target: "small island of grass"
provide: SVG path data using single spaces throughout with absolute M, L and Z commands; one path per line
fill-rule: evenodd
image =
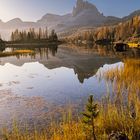
M 17 55 L 24 54 L 32 54 L 36 53 L 32 50 L 14 50 L 16 51 L 8 52 L 0 52 L 0 57 L 4 57 Z

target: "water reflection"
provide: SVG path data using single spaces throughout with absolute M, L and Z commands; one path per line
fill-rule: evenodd
M 48 112 L 54 107 L 56 112 L 56 106 L 63 105 L 65 106 L 68 101 L 74 104 L 79 104 L 84 103 L 84 101 L 89 94 L 93 93 L 96 99 L 101 99 L 105 95 L 107 90 L 106 83 L 103 78 L 99 81 L 101 72 L 105 70 L 113 67 L 117 67 L 124 64 L 122 63 L 117 63 L 123 60 L 115 56 L 113 52 L 108 47 L 104 47 L 94 46 L 89 48 L 88 46 L 84 47 L 79 47 L 71 45 L 64 45 L 57 47 L 33 47 L 25 47 L 22 49 L 30 49 L 34 51 L 34 54 L 21 54 L 14 56 L 0 57 L 0 100 L 0 125 L 3 121 L 3 117 L 7 121 L 13 115 L 22 119 L 29 119 L 29 121 L 35 120 L 41 120 L 41 116 L 46 116 L 46 112 Z M 19 49 L 18 47 L 14 48 L 9 48 L 5 50 L 5 52 L 12 51 Z M 43 118 L 42 120 L 42 124 L 45 124 Z
M 74 69 L 74 73 L 77 74 L 77 77 L 81 84 L 82 83 L 83 83 L 85 79 L 87 79 L 91 77 L 96 73 L 98 69 L 106 63 L 109 64 L 114 63 L 120 61 L 120 59 L 115 57 L 112 58 L 112 57 L 101 55 L 97 55 L 97 49 L 95 52 L 95 49 L 91 51 L 91 48 L 90 50 L 86 48 L 79 48 L 75 46 L 59 46 L 59 48 L 56 46 L 52 46 L 54 47 L 44 48 L 46 47 L 42 48 L 38 47 L 38 48 L 27 48 L 30 49 L 31 49 L 36 53 L 30 54 L 19 54 L 15 56 L 5 57 L 1 57 L 0 60 L 0 64 L 3 65 L 8 62 L 15 65 L 20 66 L 24 65 L 24 63 L 33 62 L 38 62 L 42 64 L 46 67 L 50 69 L 53 69 L 61 67 L 65 67 Z M 12 52 L 18 49 L 19 48 L 8 48 L 4 51 L 7 52 Z M 26 48 L 23 49 L 28 49 Z
M 66 99 L 70 100 L 70 99 L 74 101 L 76 99 L 85 96 L 90 93 L 95 93 L 96 97 L 101 97 L 105 92 L 106 91 L 106 87 L 104 81 L 103 81 L 99 83 L 98 79 L 100 76 L 99 72 L 100 73 L 104 72 L 105 70 L 120 66 L 122 65 L 122 63 L 118 63 L 111 65 L 105 65 L 97 71 L 97 73 L 90 78 L 86 80 L 81 84 L 78 80 L 77 77 L 79 75 L 75 74 L 75 73 L 73 69 L 71 69 L 64 67 L 53 69 L 51 70 L 47 68 L 43 65 L 37 62 L 33 62 L 35 63 L 25 63 L 24 65 L 20 66 L 16 66 L 12 64 L 8 63 L 2 66 L 0 66 L 0 77 L 1 77 L 0 81 L 1 85 L 0 89 L 1 91 L 8 90 L 17 95 L 24 96 L 22 95 L 31 96 L 38 96 L 45 97 L 48 101 L 61 102 L 61 103 L 66 101 Z
M 102 78 L 99 82 L 99 79 L 102 73 L 107 70 L 113 68 L 123 66 L 123 63 L 117 63 L 109 65 L 105 65 L 95 72 L 97 74 L 87 75 L 91 78 L 85 80 L 80 83 L 78 79 L 78 74 L 76 74 L 75 70 L 71 68 L 62 67 L 53 69 L 48 69 L 42 64 L 38 62 L 33 62 L 27 63 L 21 66 L 17 66 L 9 63 L 0 66 L 0 98 L 0 124 L 7 122 L 12 122 L 11 119 L 15 117 L 21 121 L 25 122 L 29 121 L 29 123 L 40 122 L 41 125 L 46 125 L 48 119 L 43 119 L 49 116 L 47 114 L 53 111 L 56 113 L 58 111 L 57 107 L 61 106 L 65 106 L 69 101 L 74 105 L 80 105 L 79 107 L 84 104 L 84 100 L 89 96 L 89 94 L 93 93 L 96 99 L 101 99 L 105 95 L 107 90 L 106 83 Z
M 77 74 L 77 77 L 81 84 L 82 83 L 83 83 L 85 79 L 87 79 L 91 77 L 96 73 L 99 68 L 105 64 L 110 64 L 121 61 L 121 58 L 128 57 L 139 57 L 140 55 L 140 50 L 138 49 L 132 49 L 127 52 L 116 52 L 113 48 L 112 46 L 105 46 L 93 45 L 87 46 L 89 45 L 84 46 L 66 45 L 62 45 L 60 46 L 52 46 L 48 47 L 44 46 L 36 46 L 32 47 L 24 46 L 25 47 L 19 49 L 18 47 L 14 48 L 7 48 L 2 52 L 13 52 L 16 50 L 23 50 L 29 49 L 34 51 L 35 53 L 30 54 L 26 53 L 22 54 L 18 54 L 15 56 L 4 57 L 0 57 L 0 64 L 3 65 L 8 62 L 15 65 L 20 66 L 21 66 L 25 63 L 30 62 L 38 62 L 42 64 L 46 67 L 50 69 L 53 69 L 61 67 L 65 67 L 74 69 L 75 74 Z
M 37 46 L 31 47 L 25 47 L 17 48 L 19 47 L 13 48 L 14 47 L 10 48 L 9 47 L 2 50 L 1 51 L 0 57 L 3 57 L 2 53 L 11 53 L 11 57 L 13 54 L 13 52 L 23 50 L 30 50 L 34 52 L 35 53 L 20 53 L 15 55 L 17 59 L 21 59 L 20 58 L 22 59 L 22 57 L 31 57 L 29 58 L 34 59 L 38 58 L 38 55 L 40 59 L 46 58 L 47 59 L 49 58 L 49 54 L 53 55 L 51 56 L 55 56 L 55 55 L 57 52 L 58 46 L 56 45 L 52 45 L 54 46 L 46 47 L 45 46 L 43 47 L 44 46 L 38 47 L 40 46 L 36 47 Z M 6 55 L 5 56 L 6 58 Z
M 96 52 L 101 55 L 104 56 L 108 56 L 106 55 L 111 56 L 115 56 L 128 58 L 132 57 L 130 58 L 139 58 L 140 56 L 140 49 L 138 48 L 133 48 L 126 50 L 128 51 L 118 52 L 115 50 L 113 45 L 102 45 L 92 44 L 89 44 L 85 45 L 81 46 L 81 45 L 75 47 L 78 47 L 80 49 L 82 48 L 88 50 L 88 52 Z

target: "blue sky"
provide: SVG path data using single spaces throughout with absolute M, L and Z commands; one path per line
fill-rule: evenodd
M 2 21 L 7 21 L 13 18 L 19 17 L 23 20 L 26 21 L 35 21 L 41 18 L 44 14 L 48 13 L 61 14 L 61 15 L 64 14 L 71 12 L 74 5 L 75 5 L 76 1 L 77 0 L 0 0 L 0 19 L 4 20 Z M 140 9 L 140 0 L 87 0 L 96 5 L 100 12 L 104 13 L 104 15 L 109 16 L 107 15 L 122 17 L 126 15 L 127 15 L 133 11 Z

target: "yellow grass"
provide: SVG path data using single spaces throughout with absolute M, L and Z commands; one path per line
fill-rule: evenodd
M 12 52 L 0 52 L 0 57 L 5 57 L 18 55 L 27 54 L 31 54 L 36 53 L 32 50 L 16 50 Z
M 34 51 L 32 50 L 16 50 L 13 52 L 20 53 L 34 53 Z
M 138 43 L 139 44 L 135 43 L 128 43 L 129 47 L 132 48 L 140 48 L 140 44 Z

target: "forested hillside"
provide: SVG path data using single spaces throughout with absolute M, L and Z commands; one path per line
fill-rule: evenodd
M 121 41 L 138 42 L 140 41 L 140 16 L 135 16 L 130 20 L 123 22 L 120 23 L 116 25 L 112 26 L 105 26 L 93 29 L 88 29 L 83 31 L 77 32 L 67 37 L 67 40 L 73 42 L 79 41 L 83 42 L 90 41 L 105 41 L 112 42 Z
M 49 41 L 57 41 L 58 39 L 57 35 L 55 31 L 56 30 L 52 30 L 49 34 L 48 31 L 47 27 L 46 29 L 39 28 L 38 30 L 33 29 L 35 28 L 31 28 L 28 30 L 21 30 L 23 31 L 16 29 L 13 33 L 12 31 L 11 37 L 11 41 L 13 42 L 17 41 L 15 42 L 31 42 L 44 40 Z

